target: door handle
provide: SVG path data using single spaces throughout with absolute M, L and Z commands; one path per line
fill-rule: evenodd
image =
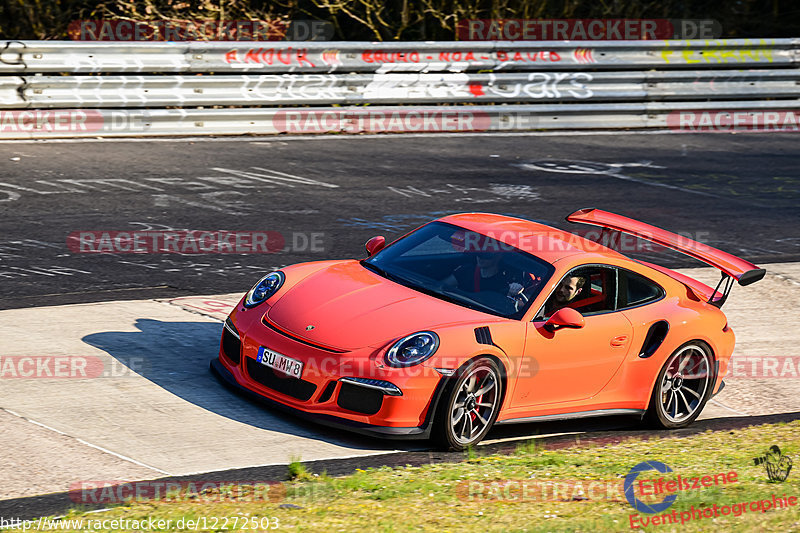
M 626 344 L 628 340 L 628 336 L 626 335 L 621 335 L 614 337 L 610 342 L 611 346 L 616 346 L 614 347 L 622 346 Z

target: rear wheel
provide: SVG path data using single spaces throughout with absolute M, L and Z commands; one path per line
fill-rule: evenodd
M 471 445 L 477 444 L 488 432 L 499 414 L 502 386 L 499 369 L 494 361 L 488 358 L 480 358 L 471 361 L 459 369 L 451 386 L 447 389 L 438 409 L 434 422 L 434 437 L 438 444 L 451 450 L 462 450 Z
M 652 393 L 646 419 L 655 426 L 668 429 L 681 428 L 687 426 L 697 418 L 710 397 L 714 382 L 713 357 L 707 345 L 699 341 L 690 341 L 679 348 L 669 357 L 660 372 Z

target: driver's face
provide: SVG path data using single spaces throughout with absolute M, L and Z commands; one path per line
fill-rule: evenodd
M 559 303 L 567 303 L 574 299 L 580 290 L 578 286 L 580 278 L 578 277 L 568 277 L 561 282 L 555 293 L 556 299 Z
M 486 252 L 481 252 L 476 255 L 477 261 L 478 266 L 482 268 L 486 268 L 494 265 L 499 263 L 500 256 L 498 253 Z

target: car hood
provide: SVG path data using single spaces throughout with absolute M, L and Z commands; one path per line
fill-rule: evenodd
M 293 286 L 267 311 L 266 319 L 277 327 L 310 342 L 348 351 L 367 346 L 378 345 L 414 332 L 462 322 L 495 322 L 498 318 L 424 294 L 384 278 L 365 268 L 356 261 L 337 263 L 315 272 Z

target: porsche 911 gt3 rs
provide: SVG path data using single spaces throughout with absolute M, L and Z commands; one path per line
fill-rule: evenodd
M 210 366 L 225 383 L 275 406 L 338 427 L 390 438 L 432 438 L 448 449 L 462 449 L 483 439 L 493 425 L 608 415 L 635 414 L 662 428 L 681 428 L 695 420 L 710 397 L 721 390 L 734 345 L 734 335 L 721 308 L 735 280 L 745 286 L 762 278 L 765 272 L 746 260 L 644 223 L 596 209 L 582 209 L 566 217 L 568 221 L 600 226 L 605 245 L 543 224 L 500 215 L 475 213 L 453 215 L 432 221 L 386 246 L 383 236 L 367 241 L 367 259 L 326 261 L 297 264 L 263 276 L 241 300 L 224 323 L 218 358 Z M 673 249 L 717 267 L 723 276 L 715 288 L 661 266 L 629 258 L 610 246 L 623 233 Z

